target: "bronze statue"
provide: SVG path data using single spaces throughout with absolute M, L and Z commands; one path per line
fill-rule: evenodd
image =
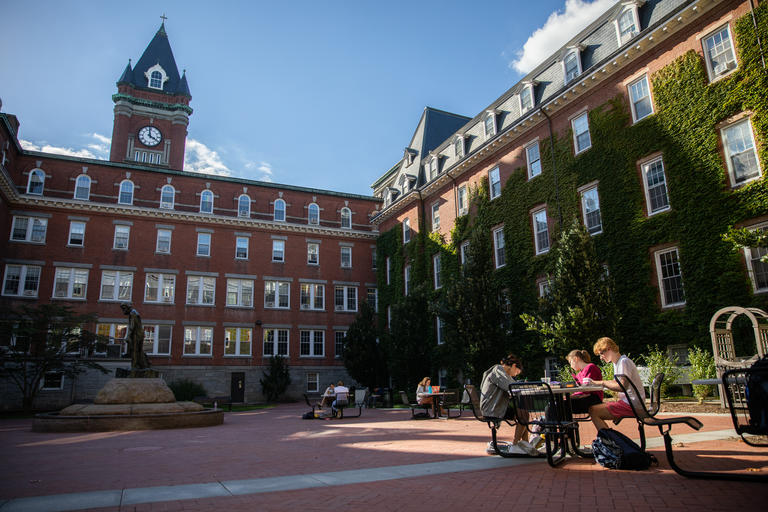
M 122 310 L 128 317 L 128 324 L 125 337 L 127 344 L 127 353 L 131 358 L 131 369 L 148 369 L 150 364 L 146 355 L 143 350 L 144 334 L 141 318 L 137 310 L 129 303 L 125 303 L 120 306 Z

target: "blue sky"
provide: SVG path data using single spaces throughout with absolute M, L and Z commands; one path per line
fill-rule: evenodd
M 161 13 L 167 15 L 166 28 L 180 73 L 186 68 L 194 112 L 190 119 L 185 170 L 370 195 L 370 184 L 400 159 L 425 105 L 473 117 L 617 0 L 459 1 L 453 0 L 325 1 L 224 1 L 216 3 L 195 1 L 135 0 L 131 2 L 30 0 L 0 2 L 4 44 L 0 45 L 2 112 L 17 114 L 21 122 L 20 137 L 25 148 L 108 159 L 113 117 L 111 96 L 129 57 L 135 64 L 159 27 Z

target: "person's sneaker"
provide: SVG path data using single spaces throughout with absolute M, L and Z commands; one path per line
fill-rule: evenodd
M 529 444 L 534 448 L 537 450 L 541 449 L 544 445 L 544 440 L 543 436 L 537 435 L 535 435 L 529 440 Z
M 531 452 L 522 445 L 520 444 L 525 442 L 524 441 L 520 441 L 512 446 L 512 444 L 508 445 L 508 450 L 507 448 L 506 453 L 517 455 L 531 455 Z M 538 455 L 538 453 L 535 454 Z
M 539 454 L 538 450 L 527 441 L 523 440 L 519 440 L 513 447 L 518 448 L 522 451 L 522 453 L 533 456 L 538 456 Z M 510 448 L 510 454 L 512 451 Z

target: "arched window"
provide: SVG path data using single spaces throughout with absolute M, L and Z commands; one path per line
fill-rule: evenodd
M 43 195 L 44 181 L 45 176 L 43 171 L 39 169 L 36 169 L 30 172 L 28 181 L 27 192 L 28 194 Z
M 89 176 L 83 174 L 78 176 L 75 183 L 74 199 L 84 200 L 88 200 L 90 195 L 91 180 Z
M 285 221 L 286 214 L 285 209 L 285 201 L 281 199 L 274 200 L 274 221 Z
M 213 213 L 213 203 L 214 197 L 213 193 L 209 190 L 205 190 L 201 193 L 200 208 L 200 212 L 209 214 Z
M 159 71 L 153 71 L 151 74 L 149 87 L 157 89 L 162 89 L 162 85 L 163 81 L 162 73 Z
M 134 184 L 129 180 L 125 180 L 120 183 L 119 196 L 118 203 L 131 205 L 133 202 L 134 188 Z
M 251 201 L 249 196 L 245 194 L 241 194 L 238 199 L 238 217 L 242 217 L 249 218 L 250 216 Z
M 341 227 L 349 229 L 352 227 L 351 218 L 351 211 L 348 207 L 341 208 Z
M 174 209 L 175 194 L 174 186 L 168 185 L 164 185 L 161 190 L 160 208 L 169 209 Z
M 308 208 L 308 223 L 312 225 L 319 225 L 319 206 L 315 203 L 311 203 Z

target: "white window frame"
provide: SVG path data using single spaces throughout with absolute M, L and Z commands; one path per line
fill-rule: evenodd
M 768 263 L 764 263 L 759 260 L 768 253 L 768 249 L 763 247 L 759 248 L 745 247 L 743 251 L 747 266 L 748 273 L 752 286 L 753 293 L 760 294 L 768 292 Z M 760 273 L 765 281 L 765 286 L 760 287 L 757 277 L 756 261 L 763 268 Z M 768 228 L 768 224 L 762 224 L 749 228 L 754 231 L 764 231 Z
M 542 173 L 541 157 L 539 140 L 537 139 L 524 146 L 527 167 L 528 181 L 538 176 Z M 535 148 L 535 155 L 531 153 Z
M 197 234 L 196 256 L 201 257 L 210 257 L 211 253 L 212 235 L 211 233 L 205 233 L 201 232 Z
M 235 259 L 240 260 L 249 260 L 249 237 L 243 236 L 236 236 Z
M 411 270 L 411 265 L 405 265 L 404 270 L 404 295 L 408 295 L 410 290 Z
M 347 334 L 347 330 L 334 330 L 334 358 L 339 359 L 343 356 L 343 352 L 345 339 Z
M 299 332 L 299 357 L 303 358 L 310 357 L 325 357 L 325 331 L 318 329 L 301 329 Z M 321 338 L 319 345 L 320 353 L 317 352 L 318 344 L 318 337 Z M 304 353 L 305 344 L 306 345 L 308 353 Z M 305 342 L 305 336 L 307 339 Z
M 439 210 L 440 202 L 434 202 L 431 207 L 432 227 L 432 231 L 439 231 L 440 227 L 440 214 Z
M 762 172 L 760 161 L 755 142 L 754 133 L 752 126 L 751 119 L 746 117 L 721 128 L 721 139 L 726 160 L 731 186 L 733 188 L 740 187 L 750 182 L 762 178 Z M 737 155 L 743 155 L 750 151 L 757 167 L 757 175 L 749 177 L 739 182 L 736 181 L 735 171 L 732 161 L 733 157 Z M 728 133 L 735 133 L 736 128 L 741 128 L 740 133 L 746 133 L 747 137 L 742 138 L 736 143 L 744 148 L 737 153 L 732 154 L 729 140 Z M 746 129 L 742 128 L 746 124 Z
M 195 356 L 204 357 L 211 357 L 214 343 L 214 328 L 211 326 L 184 326 L 183 357 Z M 208 346 L 208 352 L 203 351 L 206 343 Z M 190 352 L 189 347 L 194 344 L 194 350 Z
M 264 309 L 290 309 L 290 281 L 268 280 L 264 280 Z M 273 294 L 273 300 L 269 302 L 268 297 Z
M 404 245 L 410 242 L 411 236 L 410 222 L 410 218 L 405 218 L 402 223 L 403 237 L 403 243 Z
M 571 119 L 571 124 L 573 135 L 573 139 L 575 154 L 575 156 L 591 148 L 592 144 L 589 126 L 589 121 L 588 112 L 585 111 Z M 586 132 L 588 140 L 587 144 L 583 147 L 580 147 L 578 137 Z M 577 124 L 582 120 L 586 120 L 586 130 L 581 132 L 577 132 Z
M 488 171 L 489 189 L 489 195 L 491 201 L 501 196 L 501 189 L 500 168 L 501 167 L 497 166 Z
M 644 74 L 643 76 L 631 82 L 627 86 L 628 96 L 629 96 L 632 115 L 634 124 L 654 114 L 655 112 L 648 74 Z M 650 107 L 650 111 L 641 117 L 637 114 L 637 104 L 646 98 Z M 637 87 L 644 83 L 644 87 L 647 92 L 647 95 L 639 98 L 635 98 L 633 91 L 637 91 Z
M 6 264 L 3 281 L 2 292 L 2 296 L 37 298 L 39 293 L 40 279 L 42 272 L 42 267 L 34 265 L 14 264 Z M 18 269 L 18 275 L 17 288 L 15 293 L 10 292 L 7 288 L 11 274 L 10 269 Z M 34 283 L 34 288 L 27 286 Z M 37 275 L 36 279 L 32 276 L 36 273 Z
M 238 218 L 250 218 L 251 210 L 251 201 L 250 197 L 246 194 L 241 194 L 238 198 L 237 202 L 238 208 Z
M 187 275 L 186 301 L 186 305 L 199 306 L 215 306 L 216 284 L 216 278 L 212 276 Z
M 686 304 L 684 286 L 682 272 L 680 266 L 679 251 L 677 247 L 671 247 L 654 252 L 654 257 L 659 290 L 662 308 L 680 307 Z M 664 285 L 664 279 L 676 278 L 679 276 L 683 298 L 682 301 L 668 303 L 666 296 L 666 289 Z M 673 252 L 677 255 L 675 257 L 678 270 L 678 274 L 674 276 L 670 276 L 664 277 L 662 267 L 661 259 L 662 255 Z
M 286 218 L 286 202 L 281 198 L 279 198 L 274 201 L 273 206 L 273 220 L 276 222 L 285 222 Z
M 531 212 L 531 219 L 533 231 L 535 251 L 536 255 L 546 254 L 550 249 L 550 242 L 548 224 L 548 216 L 546 207 L 543 207 Z M 546 238 L 546 243 L 539 239 L 541 234 Z M 543 229 L 540 228 L 543 223 Z
M 78 200 L 86 200 L 86 201 L 90 199 L 90 192 L 92 180 L 87 174 L 81 174 L 76 178 L 75 182 L 75 186 L 73 194 L 73 199 Z
M 518 96 L 521 116 L 533 109 L 535 107 L 534 84 L 531 82 L 524 84 Z M 523 99 L 527 97 L 530 103 L 529 103 Z
M 352 268 L 352 246 L 340 246 L 340 264 L 341 268 Z
M 549 278 L 545 277 L 537 279 L 536 283 L 538 291 L 539 298 L 545 298 L 550 293 L 551 289 L 551 284 Z
M 314 202 L 309 204 L 307 211 L 308 211 L 307 221 L 309 225 L 319 225 L 320 219 L 320 209 L 318 205 Z
M 171 254 L 172 230 L 161 228 L 157 229 L 156 245 L 155 252 L 158 254 Z M 167 235 L 167 250 L 162 250 L 161 243 L 165 243 L 164 242 L 165 235 Z
M 167 274 L 159 272 L 148 272 L 145 277 L 144 303 L 152 304 L 173 304 L 175 295 L 176 275 L 172 274 Z M 157 286 L 157 298 L 153 300 L 147 298 L 150 288 L 150 278 L 156 278 Z
M 56 267 L 55 274 L 52 298 L 57 299 L 61 299 L 80 300 L 85 301 L 87 297 L 87 289 L 89 274 L 89 269 L 85 268 L 69 267 Z M 63 293 L 59 286 L 59 282 L 66 283 L 66 289 Z
M 67 242 L 67 246 L 72 247 L 83 247 L 86 227 L 86 222 L 82 221 L 76 221 L 72 220 L 70 224 Z M 80 235 L 79 243 L 74 243 L 78 241 L 72 237 L 73 235 Z
M 263 333 L 263 343 L 262 348 L 264 357 L 273 357 L 277 355 L 286 357 L 290 355 L 290 333 L 289 329 L 265 327 Z M 270 350 L 267 352 L 267 345 L 271 345 Z M 284 347 L 284 351 L 280 349 Z
M 334 285 L 334 311 L 339 312 L 358 312 L 358 291 L 356 286 L 346 285 Z M 339 294 L 340 290 L 343 293 L 343 300 L 338 300 L 342 297 Z M 355 307 L 351 307 L 353 302 Z
M 461 266 L 466 265 L 468 257 L 468 253 L 470 245 L 470 241 L 465 241 L 460 244 L 459 252 L 460 262 Z
M 319 264 L 319 250 L 320 244 L 316 242 L 307 242 L 307 265 L 318 266 Z
M 130 243 L 130 236 L 131 226 L 124 224 L 116 224 L 114 231 L 113 246 L 113 250 L 128 250 Z
M 436 339 L 437 345 L 442 345 L 445 343 L 444 336 L 444 323 L 443 319 L 438 316 L 435 318 L 436 322 Z
M 286 241 L 281 239 L 272 239 L 272 255 L 271 262 L 284 263 L 285 261 Z
M 102 270 L 100 293 L 99 301 L 132 302 L 132 293 L 134 273 L 130 271 L 108 270 Z M 108 293 L 108 286 L 107 282 L 108 278 L 113 280 L 111 293 Z
M 486 141 L 496 135 L 497 131 L 497 118 L 496 120 L 497 112 L 494 110 L 488 110 L 483 120 L 483 127 Z
M 432 155 L 429 159 L 427 163 L 427 168 L 429 180 L 433 180 L 438 174 L 438 164 L 439 160 L 436 156 Z
M 454 140 L 454 153 L 456 158 L 463 158 L 465 154 L 465 137 L 461 136 L 456 136 Z
M 614 25 L 616 30 L 618 45 L 622 46 L 640 33 L 640 26 L 638 12 L 638 4 L 642 5 L 646 0 L 636 0 L 633 2 L 628 2 L 624 7 L 617 15 L 614 21 Z M 632 16 L 633 30 L 623 37 L 621 31 L 621 21 L 627 13 Z
M 494 261 L 496 270 L 506 265 L 505 240 L 503 226 L 493 229 L 492 233 L 494 252 Z
M 300 310 L 308 310 L 321 311 L 325 310 L 324 293 L 325 295 L 325 285 L 318 283 L 300 283 Z
M 34 169 L 29 172 L 26 193 L 30 195 L 38 195 L 42 196 L 44 192 L 45 182 L 45 172 L 40 169 Z
M 47 218 L 32 216 L 14 216 L 10 234 L 10 240 L 16 242 L 24 242 L 38 244 L 46 244 L 48 219 Z M 22 221 L 27 223 L 24 229 L 24 238 L 16 237 L 18 226 Z
M 366 301 L 371 305 L 375 312 L 378 312 L 378 292 L 377 288 L 366 288 Z
M 577 78 L 582 74 L 581 53 L 580 48 L 570 48 L 565 54 L 562 59 L 564 82 L 566 85 L 573 81 Z M 575 60 L 576 64 L 576 74 L 571 77 L 568 76 L 568 61 L 572 56 Z
M 593 182 L 578 189 L 580 200 L 583 224 L 590 235 L 596 235 L 603 232 L 602 212 L 601 211 L 598 184 L 599 183 Z M 599 223 L 599 228 L 590 227 L 587 219 L 588 214 L 594 213 L 595 209 L 588 211 L 588 202 L 593 191 L 596 200 Z
M 468 191 L 466 185 L 463 185 L 458 188 L 458 209 L 459 215 L 466 215 L 468 212 Z
M 246 327 L 237 327 L 229 326 L 224 329 L 225 334 L 224 339 L 224 348 L 223 357 L 242 357 L 251 356 L 253 344 L 253 329 Z M 232 353 L 228 353 L 229 347 L 233 347 Z
M 147 355 L 158 355 L 156 356 L 170 355 L 171 353 L 173 326 L 168 324 L 144 324 L 144 350 Z M 160 347 L 167 341 L 167 350 L 160 352 Z
M 118 195 L 118 204 L 132 205 L 134 200 L 134 196 L 135 186 L 131 180 L 125 179 L 120 183 Z M 129 195 L 129 201 L 123 200 Z M 130 191 L 125 190 L 130 187 Z
M 726 23 L 709 33 L 701 39 L 702 48 L 705 59 L 709 79 L 710 83 L 716 81 L 732 73 L 738 69 L 738 60 L 733 42 L 733 38 L 730 27 L 730 24 Z M 729 48 L 720 53 L 723 54 L 730 51 L 732 58 L 728 60 L 724 63 L 717 66 L 713 66 L 712 57 L 708 48 L 709 44 L 708 41 L 713 40 L 722 34 L 724 31 L 727 36 Z
M 646 209 L 648 217 L 671 210 L 666 177 L 666 173 L 662 156 L 660 156 L 641 164 L 643 186 L 646 202 Z M 666 202 L 665 206 L 658 208 L 654 210 L 651 201 L 651 192 L 658 188 L 663 189 L 663 194 Z M 652 188 L 648 181 L 649 172 L 655 169 L 656 164 L 660 165 L 662 181 L 655 183 Z
M 168 209 L 173 210 L 175 205 L 175 189 L 171 184 L 167 184 L 162 187 L 160 193 L 160 201 L 159 208 L 164 209 Z
M 52 391 L 63 390 L 64 386 L 65 376 L 63 372 L 59 371 L 49 371 L 45 372 L 40 380 L 40 390 L 45 391 Z M 50 385 L 48 381 L 51 381 L 53 376 L 58 381 L 58 385 Z
M 241 308 L 247 308 L 252 309 L 254 306 L 254 280 L 242 278 L 227 278 L 226 307 Z
M 340 211 L 340 220 L 342 229 L 352 229 L 352 214 L 351 210 L 347 207 L 343 207 Z
M 390 257 L 386 257 L 385 263 L 386 279 L 386 284 L 389 285 L 391 284 L 391 261 Z
M 213 214 L 213 209 L 214 195 L 212 191 L 206 189 L 201 192 L 200 197 L 200 213 L 209 214 Z M 208 200 L 204 199 L 207 197 L 211 198 Z
M 434 289 L 438 289 L 442 288 L 442 281 L 441 277 L 442 271 L 441 259 L 441 255 L 442 254 L 438 253 L 433 256 L 433 273 Z

